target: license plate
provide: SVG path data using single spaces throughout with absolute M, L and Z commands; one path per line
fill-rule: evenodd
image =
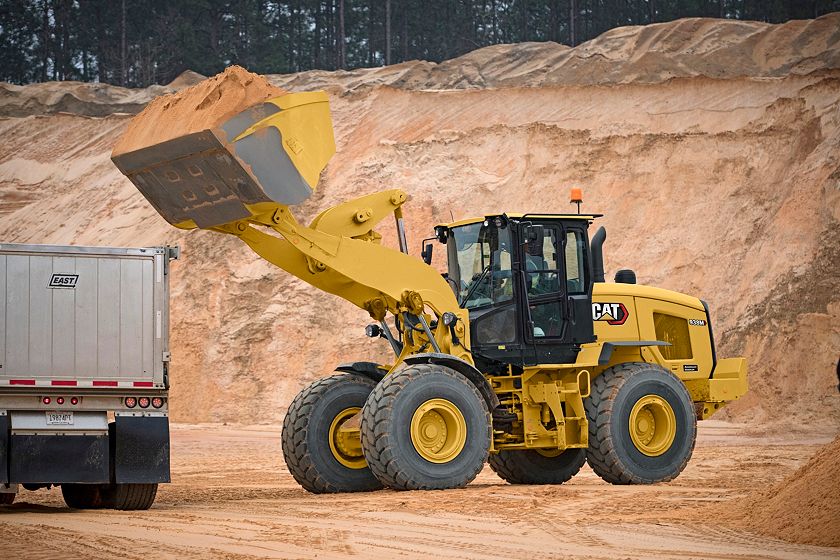
M 46 412 L 46 421 L 47 425 L 73 425 L 74 423 L 73 412 Z

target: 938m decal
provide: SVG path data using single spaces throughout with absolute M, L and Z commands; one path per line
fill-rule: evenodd
M 593 320 L 598 321 L 604 321 L 611 325 L 623 325 L 628 318 L 629 314 L 623 303 L 609 303 L 593 302 L 592 305 Z

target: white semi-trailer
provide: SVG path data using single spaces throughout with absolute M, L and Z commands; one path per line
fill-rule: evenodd
M 20 487 L 31 490 L 59 485 L 68 507 L 80 508 L 149 509 L 155 498 L 158 483 L 170 482 L 168 402 L 169 374 L 169 261 L 178 257 L 177 247 L 111 248 L 9 244 L 0 244 L 0 504 L 12 504 Z

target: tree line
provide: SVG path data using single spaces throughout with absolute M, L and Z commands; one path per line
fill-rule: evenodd
M 134 87 L 168 83 L 187 68 L 209 76 L 234 63 L 260 73 L 286 73 L 314 69 L 329 70 L 379 66 L 415 59 L 434 61 L 446 60 L 487 45 L 531 41 L 553 41 L 574 46 L 617 26 L 644 24 L 694 16 L 757 20 L 774 23 L 811 18 L 840 9 L 840 0 L 301 0 L 279 1 L 251 0 L 0 0 L 0 80 L 19 84 L 55 80 L 95 81 Z

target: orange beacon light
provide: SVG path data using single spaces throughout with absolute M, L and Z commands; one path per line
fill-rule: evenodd
M 582 194 L 582 189 L 578 187 L 572 187 L 570 194 L 570 204 L 577 204 L 577 213 L 580 214 L 580 206 L 583 201 Z

